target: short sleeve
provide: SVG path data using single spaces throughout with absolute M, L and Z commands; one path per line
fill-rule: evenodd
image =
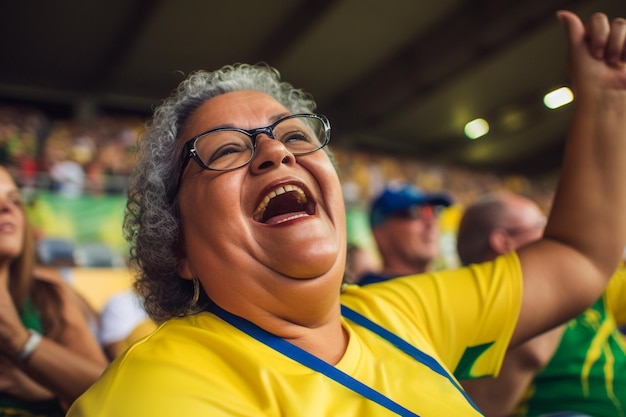
M 474 378 L 497 374 L 515 328 L 521 307 L 523 285 L 521 268 L 516 252 L 511 252 L 492 261 L 455 270 L 423 274 L 399 278 L 359 288 L 350 287 L 344 292 L 343 302 L 409 342 L 429 350 L 460 378 Z

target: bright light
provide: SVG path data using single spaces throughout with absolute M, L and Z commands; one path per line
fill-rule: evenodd
M 467 123 L 464 128 L 465 135 L 470 139 L 476 139 L 481 137 L 485 135 L 489 132 L 489 125 L 486 120 L 481 118 L 477 118 Z
M 546 107 L 550 109 L 555 109 L 565 105 L 573 101 L 574 98 L 573 93 L 568 87 L 562 87 L 545 94 L 543 101 Z

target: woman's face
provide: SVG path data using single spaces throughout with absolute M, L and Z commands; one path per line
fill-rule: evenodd
M 295 158 L 280 142 L 261 134 L 256 139 L 256 151 L 251 163 L 234 171 L 222 172 L 204 170 L 194 161 L 190 161 L 184 171 L 179 192 L 179 203 L 184 235 L 184 249 L 186 256 L 180 263 L 179 271 L 182 277 L 199 277 L 209 296 L 219 304 L 219 297 L 273 294 L 295 283 L 328 280 L 339 288 L 345 262 L 345 213 L 340 184 L 335 170 L 324 150 Z M 229 93 L 210 99 L 195 112 L 182 130 L 179 138 L 180 144 L 209 129 L 227 126 L 249 129 L 267 126 L 290 112 L 267 94 L 254 91 L 240 91 Z
M 23 210 L 21 195 L 15 183 L 9 173 L 4 168 L 0 168 L 0 262 L 5 263 L 15 258 L 21 253 L 24 239 L 25 214 Z

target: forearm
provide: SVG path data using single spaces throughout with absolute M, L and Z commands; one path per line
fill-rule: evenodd
M 523 362 L 518 352 L 513 351 L 508 353 L 503 363 L 500 375 L 496 378 L 485 378 L 462 381 L 462 386 L 470 397 L 481 410 L 486 417 L 500 417 L 510 415 L 523 396 L 536 374 L 542 368 L 529 366 Z
M 560 343 L 565 327 L 560 326 L 510 350 L 507 354 L 503 362 L 500 374 L 497 378 L 487 378 L 462 381 L 463 386 L 468 394 L 487 417 L 500 417 L 510 415 L 521 400 L 535 377 L 550 361 Z
M 532 380 L 535 374 L 529 371 L 522 375 L 517 375 L 517 380 L 510 380 L 505 377 L 499 378 L 487 378 L 472 380 L 466 380 L 462 381 L 462 386 L 473 401 L 483 413 L 485 417 L 499 417 L 508 416 L 515 408 L 520 398 L 524 395 L 526 388 Z
M 567 145 L 563 163 L 563 170 L 556 194 L 549 221 L 544 236 L 569 246 L 587 258 L 605 279 L 601 284 L 602 289 L 621 260 L 624 241 L 626 234 L 626 197 L 624 181 L 626 177 L 626 92 L 598 89 L 593 91 L 582 91 L 577 97 L 575 113 L 567 140 Z
M 94 383 L 104 370 L 107 364 L 105 360 L 88 359 L 49 339 L 44 337 L 40 344 L 28 358 L 19 365 L 22 370 L 33 379 L 53 392 L 62 400 L 68 403 L 72 402 L 87 389 L 90 385 Z

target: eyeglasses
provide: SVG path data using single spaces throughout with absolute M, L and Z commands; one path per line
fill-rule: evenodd
M 423 205 L 414 205 L 405 210 L 394 213 L 389 217 L 393 218 L 406 220 L 427 219 L 436 219 L 440 215 L 444 208 L 443 206 Z
M 191 157 L 204 169 L 218 171 L 231 171 L 245 166 L 253 159 L 256 147 L 256 137 L 261 134 L 265 134 L 270 138 L 281 142 L 289 152 L 296 156 L 309 154 L 319 150 L 328 144 L 330 137 L 330 123 L 325 116 L 317 114 L 295 114 L 281 118 L 269 126 L 248 130 L 231 127 L 222 127 L 209 130 L 188 140 L 183 147 L 181 172 L 179 180 Z

